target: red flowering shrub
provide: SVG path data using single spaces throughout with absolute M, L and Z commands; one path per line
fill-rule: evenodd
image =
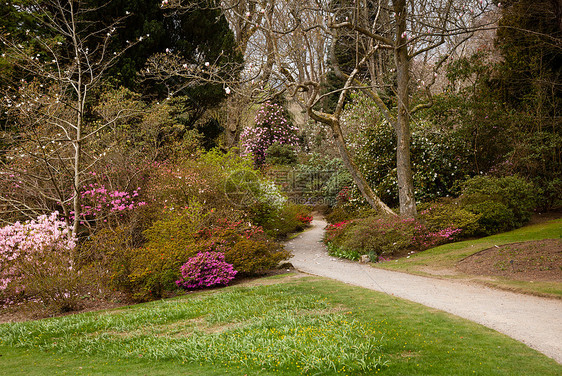
M 352 221 L 345 220 L 343 221 L 329 225 L 326 229 L 325 238 L 325 242 L 328 243 L 333 242 L 343 234 L 348 225 L 352 223 Z
M 298 221 L 307 226 L 310 225 L 313 219 L 313 217 L 312 216 L 302 215 L 298 215 L 297 218 Z

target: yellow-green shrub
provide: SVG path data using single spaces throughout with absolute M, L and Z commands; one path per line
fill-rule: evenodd
M 448 199 L 424 205 L 419 208 L 420 217 L 419 218 L 427 227 L 429 231 L 435 232 L 448 227 L 461 229 L 459 236 L 463 237 L 472 236 L 478 233 L 479 229 L 479 220 L 481 215 L 472 212 L 462 208 L 457 200 Z
M 262 274 L 268 270 L 276 267 L 281 261 L 289 258 L 290 254 L 277 243 L 265 240 L 241 239 L 225 252 L 225 261 L 234 265 L 234 269 L 238 271 L 240 275 L 257 275 Z
M 259 274 L 275 266 L 282 260 L 288 258 L 288 253 L 282 250 L 280 245 L 270 240 L 260 227 L 244 221 L 229 220 L 212 212 L 204 212 L 202 206 L 194 203 L 191 207 L 169 214 L 165 218 L 154 223 L 152 227 L 144 232 L 148 242 L 144 247 L 130 251 L 130 272 L 128 276 L 128 284 L 135 298 L 139 300 L 147 300 L 160 297 L 167 291 L 177 289 L 176 282 L 180 277 L 180 267 L 190 258 L 201 252 L 221 252 L 225 254 L 226 262 L 232 264 L 240 275 L 248 275 Z

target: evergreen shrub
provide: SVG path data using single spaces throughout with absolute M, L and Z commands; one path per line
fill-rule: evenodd
M 479 232 L 479 221 L 481 214 L 476 214 L 460 206 L 459 200 L 449 199 L 442 199 L 438 201 L 418 206 L 419 216 L 419 220 L 423 222 L 427 227 L 429 231 L 435 232 L 448 227 L 461 229 L 462 231 L 459 235 L 463 237 L 474 236 Z
M 328 226 L 325 239 L 333 256 L 339 256 L 347 254 L 354 256 L 369 255 L 372 261 L 376 261 L 379 257 L 400 255 L 409 251 L 411 252 L 420 251 L 452 240 L 463 230 L 453 227 L 442 228 L 432 232 L 421 222 L 412 218 L 402 218 L 395 216 L 378 216 L 358 219 L 351 221 L 345 221 Z
M 533 184 L 517 176 L 498 177 L 484 176 L 478 176 L 463 182 L 462 187 L 462 193 L 460 200 L 462 208 L 480 216 L 479 221 L 481 234 L 487 235 L 520 227 L 529 221 L 537 202 L 536 190 Z

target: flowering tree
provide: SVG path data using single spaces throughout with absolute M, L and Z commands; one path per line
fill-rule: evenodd
M 38 27 L 16 35 L 5 33 L 0 34 L 0 41 L 4 46 L 3 59 L 21 73 L 19 80 L 4 88 L 2 102 L 8 121 L 17 131 L 3 162 L 1 174 L 10 176 L 9 184 L 22 190 L 37 193 L 32 201 L 25 195 L 0 195 L 0 201 L 5 213 L 23 217 L 32 218 L 54 207 L 60 208 L 68 221 L 71 216 L 70 212 L 82 213 L 82 198 L 80 192 L 87 172 L 96 164 L 102 154 L 85 146 L 101 131 L 113 126 L 121 120 L 138 113 L 138 109 L 123 107 L 109 118 L 103 117 L 97 121 L 89 121 L 91 112 L 88 106 L 94 97 L 94 89 L 99 86 L 108 71 L 125 51 L 141 41 L 143 36 L 115 50 L 109 48 L 115 36 L 118 25 L 127 14 L 105 23 L 87 20 L 88 10 L 84 1 L 32 0 L 22 5 L 20 11 L 26 12 Z M 72 224 L 72 233 L 77 234 L 80 220 L 79 215 L 75 215 Z
M 242 150 L 245 155 L 253 155 L 254 161 L 256 166 L 262 166 L 265 162 L 266 152 L 268 148 L 274 144 L 286 145 L 295 147 L 298 145 L 297 128 L 290 123 L 284 115 L 282 107 L 275 103 L 269 102 L 265 102 L 257 113 L 255 120 L 255 127 L 247 128 L 241 135 Z

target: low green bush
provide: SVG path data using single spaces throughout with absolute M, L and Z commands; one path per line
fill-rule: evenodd
M 465 209 L 479 216 L 477 232 L 478 235 L 489 235 L 510 230 L 521 226 L 516 225 L 514 212 L 501 202 L 491 200 L 487 200 L 464 205 Z
M 348 221 L 353 219 L 362 218 L 372 217 L 377 215 L 377 211 L 370 207 L 365 207 L 349 205 L 342 204 L 335 207 L 325 216 L 326 221 L 331 224 L 339 223 L 343 221 Z
M 273 143 L 265 152 L 265 162 L 267 165 L 290 166 L 294 166 L 297 162 L 297 155 L 294 146 L 285 144 Z
M 267 235 L 277 239 L 281 239 L 286 238 L 289 234 L 301 231 L 309 226 L 311 218 L 311 210 L 308 206 L 288 203 L 278 208 L 266 202 L 257 202 L 248 208 L 249 216 L 251 222 L 262 227 Z
M 342 240 L 342 248 L 357 250 L 362 254 L 370 255 L 375 260 L 380 256 L 392 255 L 412 247 L 414 242 L 415 230 L 416 230 L 414 221 L 404 220 L 397 220 L 393 218 L 387 218 L 382 217 L 375 219 L 371 218 L 361 219 L 354 221 L 347 234 Z
M 345 207 L 337 206 L 331 210 L 325 217 L 325 219 L 328 223 L 333 224 L 340 223 L 344 221 L 348 221 L 356 217 L 356 211 L 351 209 L 350 207 Z
M 480 216 L 479 221 L 479 233 L 487 235 L 520 227 L 529 221 L 536 204 L 536 191 L 533 185 L 520 177 L 514 176 L 501 177 L 479 176 L 468 180 L 462 184 L 462 194 L 460 198 L 460 203 L 462 208 Z
M 281 261 L 290 258 L 290 253 L 283 249 L 281 245 L 272 241 L 248 239 L 243 238 L 238 241 L 225 252 L 225 260 L 229 263 L 233 264 L 234 268 L 238 272 L 240 276 L 246 276 L 259 275 L 276 267 Z
M 429 231 L 435 232 L 448 227 L 461 229 L 462 230 L 459 234 L 460 237 L 467 237 L 476 235 L 479 231 L 479 220 L 482 214 L 476 214 L 473 212 L 461 207 L 458 200 L 450 199 L 442 199 L 442 200 L 419 206 L 418 210 L 420 214 L 419 218 L 427 227 Z

